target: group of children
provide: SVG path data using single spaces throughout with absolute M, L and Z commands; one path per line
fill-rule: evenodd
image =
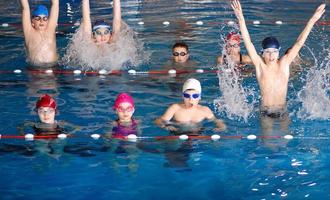
M 231 6 L 237 18 L 240 30 L 248 55 L 242 55 L 240 52 L 240 36 L 236 33 L 231 33 L 226 36 L 226 53 L 218 58 L 218 63 L 225 65 L 232 62 L 239 67 L 247 64 L 251 64 L 255 67 L 256 77 L 260 88 L 261 96 L 261 103 L 260 110 L 261 116 L 272 118 L 280 118 L 287 115 L 286 106 L 286 100 L 290 70 L 290 66 L 294 61 L 305 42 L 314 25 L 321 17 L 325 11 L 325 4 L 320 5 L 309 20 L 306 26 L 288 52 L 281 57 L 279 56 L 280 46 L 278 40 L 274 37 L 266 37 L 262 42 L 262 54 L 259 55 L 251 40 L 245 21 L 239 0 L 231 0 Z M 32 20 L 30 17 L 30 11 L 28 0 L 21 0 L 23 11 L 22 17 L 25 42 L 30 62 L 38 65 L 53 64 L 57 62 L 55 31 L 57 24 L 59 8 L 59 0 L 52 0 L 52 7 L 49 15 L 47 8 L 43 6 L 38 6 L 32 13 Z M 220 120 L 216 119 L 211 110 L 207 107 L 199 105 L 201 94 L 201 86 L 198 80 L 194 79 L 189 79 L 184 83 L 182 92 L 183 98 L 183 103 L 174 104 L 168 108 L 166 112 L 154 122 L 161 127 L 173 131 L 178 129 L 170 123 L 172 119 L 177 122 L 183 124 L 198 123 L 206 119 L 214 121 L 219 130 L 225 129 L 225 124 Z M 105 44 L 114 43 L 120 36 L 120 31 L 122 22 L 121 17 L 120 0 L 113 0 L 113 22 L 112 27 L 104 21 L 96 21 L 92 27 L 90 16 L 89 0 L 82 0 L 83 16 L 81 27 L 88 37 L 100 47 Z M 131 126 L 135 127 L 139 123 L 131 118 L 134 112 L 134 103 L 132 97 L 125 93 L 118 95 L 114 108 L 118 116 L 116 123 L 118 128 L 113 131 L 124 129 L 122 127 Z M 183 43 L 178 43 L 173 46 L 173 61 L 177 63 L 186 63 L 189 58 L 189 50 L 187 45 Z M 40 119 L 42 115 L 49 114 L 50 121 L 45 121 L 45 123 L 54 123 L 55 108 L 48 106 L 37 106 Z M 49 98 L 49 96 L 43 96 L 41 99 Z M 44 112 L 44 108 L 51 109 Z

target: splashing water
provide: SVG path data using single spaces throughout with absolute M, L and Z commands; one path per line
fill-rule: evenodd
M 326 49 L 325 51 L 327 55 L 324 60 L 321 60 L 321 62 L 315 62 L 317 65 L 310 69 L 307 75 L 306 81 L 306 85 L 302 89 L 302 90 L 298 92 L 298 99 L 302 104 L 302 108 L 298 112 L 298 117 L 302 119 L 317 119 L 326 120 L 330 118 L 330 49 Z
M 117 40 L 110 44 L 106 44 L 102 46 L 98 46 L 89 38 L 85 36 L 84 32 L 81 27 L 79 28 L 73 36 L 70 42 L 65 55 L 63 59 L 63 64 L 68 66 L 70 68 L 76 68 L 78 67 L 84 70 L 98 70 L 102 69 L 109 70 L 116 70 L 133 66 L 137 66 L 149 58 L 148 54 L 142 54 L 143 47 L 143 43 L 139 41 L 135 38 L 135 34 L 132 29 L 130 29 L 128 25 L 122 22 L 122 28 L 119 36 Z M 140 56 L 141 53 L 144 57 Z
M 222 55 L 226 55 L 226 57 L 228 61 L 226 64 L 218 65 L 217 67 L 219 70 L 218 74 L 219 84 L 220 91 L 222 92 L 222 96 L 213 101 L 218 112 L 225 112 L 228 118 L 233 120 L 237 118 L 239 120 L 243 119 L 246 123 L 253 110 L 253 105 L 255 101 L 254 94 L 253 90 L 248 88 L 244 89 L 241 83 L 242 82 L 240 73 L 235 63 L 230 60 L 230 56 L 227 55 L 225 48 L 223 49 Z M 248 98 L 250 96 L 252 96 L 253 102 L 249 103 Z

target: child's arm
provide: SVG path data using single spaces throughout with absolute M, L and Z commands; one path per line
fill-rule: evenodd
M 281 62 L 285 64 L 285 66 L 289 66 L 293 61 L 298 54 L 300 50 L 304 44 L 315 23 L 319 20 L 325 11 L 325 4 L 321 4 L 315 11 L 313 16 L 311 17 L 306 26 L 297 39 L 295 43 L 292 47 L 290 51 L 282 57 Z
M 89 0 L 83 0 L 82 3 L 82 15 L 83 13 L 82 26 L 83 30 L 85 33 L 86 34 L 91 37 L 92 32 L 92 28 L 90 14 L 90 9 Z
M 113 40 L 116 40 L 120 32 L 121 26 L 121 5 L 120 0 L 113 0 L 113 32 L 112 34 Z
M 246 47 L 248 53 L 256 69 L 257 73 L 260 72 L 260 66 L 263 61 L 262 60 L 258 54 L 251 40 L 245 21 L 243 14 L 243 12 L 239 0 L 233 0 L 231 3 L 231 7 L 232 7 L 238 20 L 240 29 L 244 43 Z
M 206 112 L 206 117 L 209 121 L 213 121 L 215 123 L 216 127 L 214 130 L 217 131 L 224 131 L 226 128 L 226 126 L 224 122 L 222 121 L 224 120 L 217 119 L 214 114 L 211 110 L 210 108 L 206 107 L 205 114 Z
M 24 36 L 26 38 L 32 27 L 30 15 L 30 9 L 28 0 L 21 0 L 22 12 L 22 24 Z
M 49 20 L 48 27 L 46 28 L 50 29 L 55 32 L 58 22 L 59 12 L 59 0 L 52 0 L 52 4 L 51 9 Z
M 175 113 L 177 110 L 178 105 L 176 104 L 174 104 L 170 106 L 163 115 L 155 120 L 155 124 L 159 126 L 161 128 L 163 128 L 168 130 L 175 131 L 176 129 L 175 127 L 171 126 L 167 126 L 169 122 L 173 117 Z

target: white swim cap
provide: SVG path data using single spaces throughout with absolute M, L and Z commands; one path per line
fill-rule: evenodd
M 186 80 L 183 86 L 182 91 L 183 92 L 187 91 L 185 90 L 193 89 L 197 91 L 197 92 L 201 94 L 202 91 L 200 82 L 197 79 L 191 78 L 187 80 Z

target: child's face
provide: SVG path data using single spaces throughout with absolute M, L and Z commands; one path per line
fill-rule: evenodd
M 174 61 L 178 63 L 183 63 L 187 61 L 189 57 L 189 55 L 187 49 L 183 47 L 175 47 L 172 52 L 173 58 Z
M 199 101 L 200 101 L 201 95 L 201 94 L 197 92 L 199 91 L 193 90 L 186 90 L 183 94 L 183 98 L 185 106 L 188 108 L 190 108 L 198 105 Z
M 238 41 L 234 40 L 228 40 L 226 44 L 226 50 L 228 55 L 232 55 L 239 54 L 240 52 L 240 43 Z
M 264 49 L 263 52 L 263 57 L 265 61 L 266 65 L 268 63 L 276 62 L 278 60 L 279 56 L 279 49 L 273 48 L 266 48 L 268 49 Z
M 93 34 L 95 41 L 98 44 L 103 44 L 109 42 L 109 41 L 111 37 L 111 31 L 108 29 L 103 27 L 101 28 L 100 28 L 94 31 Z
M 37 30 L 45 30 L 48 24 L 48 17 L 44 15 L 40 15 L 40 16 L 33 17 L 32 20 L 32 26 Z
M 118 108 L 116 108 L 116 112 L 118 116 L 118 118 L 120 121 L 124 121 L 128 122 L 132 120 L 132 117 L 135 110 L 133 106 L 129 103 L 128 102 L 124 102 L 124 103 L 119 104 Z
M 41 107 L 39 108 L 38 109 L 38 114 L 40 121 L 44 123 L 51 124 L 55 123 L 55 109 L 50 107 Z

